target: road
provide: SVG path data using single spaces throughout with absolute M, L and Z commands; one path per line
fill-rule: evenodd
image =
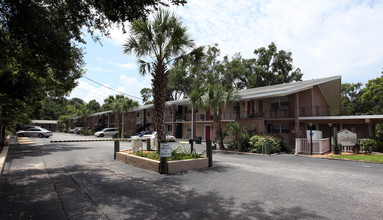
M 13 219 L 17 217 L 37 219 L 46 218 L 67 219 L 382 219 L 383 197 L 383 164 L 322 159 L 284 154 L 268 156 L 235 154 L 218 152 L 213 153 L 213 168 L 190 171 L 172 175 L 162 175 L 130 166 L 113 160 L 113 142 L 58 143 L 50 145 L 49 140 L 85 138 L 77 135 L 56 133 L 49 139 L 32 138 L 33 144 L 11 146 L 1 181 L 1 219 Z M 129 148 L 129 143 L 122 143 L 120 148 Z M 199 150 L 203 150 L 204 146 L 197 146 Z

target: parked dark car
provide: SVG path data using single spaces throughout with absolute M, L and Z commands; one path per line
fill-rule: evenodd
M 149 130 L 145 130 L 147 131 L 143 131 L 136 135 L 136 136 L 141 137 L 143 137 L 145 135 L 150 134 L 153 132 Z
M 53 135 L 54 134 L 50 131 L 43 128 L 35 127 L 34 128 L 30 128 L 24 131 L 25 130 L 21 130 L 17 132 L 16 132 L 18 137 L 38 137 L 42 138 L 45 137 L 47 138 Z

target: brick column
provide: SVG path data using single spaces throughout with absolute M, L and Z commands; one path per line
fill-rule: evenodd
M 297 92 L 295 96 L 296 97 L 295 108 L 295 138 L 299 138 L 300 137 L 299 132 L 300 132 L 299 111 L 299 93 Z

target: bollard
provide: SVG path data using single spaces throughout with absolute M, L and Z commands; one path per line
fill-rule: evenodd
M 190 153 L 193 153 L 194 149 L 193 143 L 194 144 L 193 140 L 191 140 L 189 141 L 190 145 L 190 149 L 191 147 Z
M 208 166 L 211 167 L 212 167 L 213 163 L 212 158 L 212 141 L 210 140 L 206 140 L 206 154 L 208 158 Z
M 161 174 L 168 174 L 168 163 L 167 159 L 169 158 L 165 157 L 160 157 L 159 172 Z
M 149 151 L 151 150 L 151 146 L 150 142 L 152 141 L 147 140 L 146 143 L 147 143 L 146 150 Z
M 240 139 L 238 139 L 238 151 L 241 152 L 243 151 L 242 147 L 242 143 Z
M 270 155 L 271 153 L 270 144 L 269 140 L 266 144 L 266 154 Z
M 114 141 L 114 159 L 116 159 L 116 153 L 120 151 L 120 142 L 118 141 Z
M 160 157 L 159 172 L 161 174 L 168 174 L 168 158 L 166 157 Z M 159 147 L 159 151 L 161 151 L 161 144 Z M 164 142 L 160 142 L 162 143 L 166 143 L 166 141 L 162 141 Z M 154 139 L 157 140 L 157 138 Z

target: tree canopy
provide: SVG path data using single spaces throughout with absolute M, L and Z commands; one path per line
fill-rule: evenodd
M 78 43 L 84 43 L 82 29 L 87 30 L 97 42 L 98 38 L 94 33 L 98 31 L 103 35 L 109 36 L 109 27 L 116 25 L 124 28 L 124 22 L 146 17 L 150 13 L 156 10 L 161 6 L 167 6 L 168 1 L 158 0 L 143 0 L 139 1 L 123 0 L 102 0 L 98 1 L 88 0 L 73 0 L 59 1 L 37 0 L 0 0 L 0 104 L 1 126 L 30 117 L 30 112 L 39 107 L 38 102 L 47 97 L 52 98 L 62 97 L 72 90 L 77 85 L 76 80 L 84 74 L 83 65 L 83 52 Z M 170 4 L 182 5 L 187 2 L 184 0 L 170 0 Z
M 182 60 L 174 63 L 168 71 L 168 81 L 167 100 L 177 100 L 186 97 L 190 94 L 191 90 L 197 88 L 206 83 L 214 84 L 219 83 L 227 88 L 231 88 L 239 90 L 250 88 L 300 81 L 303 75 L 298 67 L 294 69 L 292 62 L 292 53 L 282 50 L 278 50 L 276 45 L 272 42 L 267 48 L 263 47 L 254 50 L 255 58 L 246 59 L 239 53 L 235 53 L 231 58 L 227 55 L 221 58 L 221 53 L 218 44 L 208 46 L 203 60 L 197 65 Z M 150 97 L 150 90 L 143 90 L 146 92 L 141 94 L 143 98 Z

